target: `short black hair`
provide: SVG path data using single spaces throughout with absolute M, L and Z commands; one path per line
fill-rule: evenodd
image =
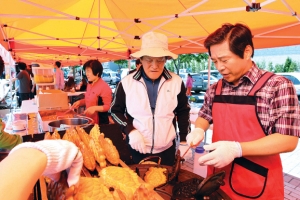
M 21 70 L 25 70 L 27 67 L 26 63 L 22 62 L 18 62 L 17 65 L 17 67 Z
M 252 49 L 252 53 L 251 57 L 255 56 L 254 55 L 254 47 L 252 39 L 253 37 L 250 28 L 243 24 L 237 23 L 234 25 L 229 23 L 225 23 L 227 24 L 224 24 L 218 29 L 207 37 L 204 42 L 204 45 L 208 51 L 209 55 L 211 55 L 210 48 L 212 45 L 219 44 L 227 40 L 228 40 L 230 51 L 235 54 L 241 58 L 245 57 L 244 56 L 244 52 L 247 45 L 250 45 Z
M 57 61 L 56 60 L 55 64 L 59 69 L 61 66 L 61 62 Z
M 84 70 L 86 70 L 86 68 L 91 68 L 94 76 L 97 76 L 98 73 L 98 77 L 101 77 L 102 76 L 103 68 L 102 64 L 97 60 L 88 60 L 85 64 L 84 62 L 83 69 Z

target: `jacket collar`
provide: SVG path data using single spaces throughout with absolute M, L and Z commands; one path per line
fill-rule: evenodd
M 144 73 L 143 67 L 141 66 L 137 72 L 133 75 L 133 79 L 140 81 L 139 80 L 141 79 L 142 75 L 142 73 Z M 164 67 L 164 69 L 162 73 L 162 76 L 167 80 L 172 78 L 172 77 L 168 70 Z

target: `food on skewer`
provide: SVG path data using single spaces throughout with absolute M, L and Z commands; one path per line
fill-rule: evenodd
M 104 138 L 104 134 L 102 132 L 99 137 L 100 144 L 101 146 L 104 150 L 105 155 L 108 161 L 114 165 L 118 165 L 119 163 L 120 157 L 118 151 L 109 138 Z
M 92 171 L 95 170 L 96 166 L 96 163 L 95 158 L 93 153 L 89 148 L 89 146 L 86 146 L 81 140 L 81 139 L 77 133 L 77 132 L 74 128 L 70 128 L 68 132 L 66 131 L 67 136 L 62 138 L 68 139 L 66 140 L 73 142 L 80 150 L 83 156 L 83 163 L 86 168 Z

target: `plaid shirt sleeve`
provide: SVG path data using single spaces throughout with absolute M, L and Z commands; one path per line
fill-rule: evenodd
M 204 98 L 204 102 L 203 105 L 199 111 L 198 116 L 203 118 L 205 119 L 211 124 L 213 123 L 212 114 L 212 103 L 215 93 L 216 83 L 209 87 L 205 94 Z
M 259 116 L 263 125 L 264 125 L 265 131 L 269 134 L 275 133 L 279 133 L 285 135 L 289 135 L 296 136 L 300 137 L 300 112 L 298 98 L 296 94 L 295 88 L 290 80 L 280 76 L 276 76 L 270 80 L 260 93 L 261 99 L 259 100 L 258 109 Z M 268 100 L 270 101 L 269 105 L 269 109 L 267 108 L 268 102 L 264 105 L 263 93 L 268 91 L 272 91 L 273 95 Z

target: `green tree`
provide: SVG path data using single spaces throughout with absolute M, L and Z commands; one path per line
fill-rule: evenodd
M 283 72 L 290 72 L 290 69 L 289 69 L 292 62 L 291 58 L 288 57 L 285 62 L 284 66 L 283 67 Z
M 113 62 L 116 63 L 119 67 L 119 69 L 123 68 L 127 68 L 128 66 L 128 60 L 117 60 Z
M 179 55 L 177 59 L 173 60 L 172 59 L 172 64 L 174 67 L 174 72 L 178 74 L 179 73 L 179 69 L 189 69 L 189 72 L 198 72 L 202 70 L 207 66 L 208 54 L 206 53 L 199 54 L 199 53 L 197 54 L 183 54 Z M 171 65 L 170 68 L 172 68 Z
M 266 61 L 264 60 L 260 62 L 256 62 L 256 65 L 261 69 L 266 69 Z
M 276 64 L 275 67 L 274 73 L 283 72 L 284 66 L 281 64 Z
M 269 62 L 268 67 L 268 71 L 273 72 L 274 72 L 275 69 L 272 62 Z

